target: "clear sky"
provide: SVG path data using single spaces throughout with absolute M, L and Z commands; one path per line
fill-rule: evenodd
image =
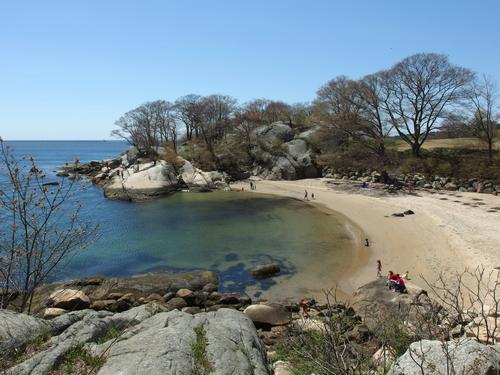
M 218 93 L 231 95 L 242 101 L 262 97 L 290 102 L 311 101 L 320 85 L 340 74 L 355 78 L 389 67 L 402 58 L 417 52 L 434 52 L 447 54 L 452 62 L 492 76 L 500 82 L 500 0 L 365 0 L 324 1 L 268 0 L 193 0 L 133 1 L 115 0 L 45 1 L 1 0 L 0 5 L 0 135 L 5 139 L 108 139 L 115 120 L 122 114 L 146 101 L 158 99 L 174 100 L 181 95 L 192 93 L 205 94 Z

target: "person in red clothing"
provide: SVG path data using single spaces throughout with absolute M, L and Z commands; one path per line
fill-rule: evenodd
M 398 276 L 395 282 L 396 284 L 394 289 L 399 292 L 401 293 L 405 293 L 406 292 L 406 288 L 405 283 L 403 278 L 398 275 L 396 276 Z
M 390 289 L 394 289 L 396 284 L 396 281 L 398 277 L 397 275 L 392 272 L 394 271 L 389 271 L 388 278 L 388 280 L 386 284 L 389 288 Z

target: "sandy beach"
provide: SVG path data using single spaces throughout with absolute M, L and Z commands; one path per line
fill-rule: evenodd
M 310 200 L 304 203 L 336 211 L 344 216 L 362 230 L 354 234 L 359 244 L 359 251 L 355 256 L 350 269 L 339 280 L 332 276 L 332 287 L 337 283 L 340 289 L 348 295 L 352 293 L 360 286 L 376 278 L 376 259 L 382 260 L 384 274 L 390 270 L 400 273 L 408 271 L 412 282 L 421 286 L 425 286 L 424 278 L 432 282 L 441 272 L 445 275 L 482 265 L 488 270 L 500 265 L 500 197 L 487 194 L 448 192 L 433 193 L 420 191 L 415 195 L 404 195 L 373 197 L 361 193 L 340 191 L 331 186 L 331 179 L 307 179 L 295 181 L 256 181 L 257 188 L 254 192 L 285 196 L 297 199 L 303 199 L 305 190 L 315 195 L 315 200 Z M 413 210 L 416 214 L 403 217 L 392 217 L 393 213 L 405 211 Z M 232 188 L 250 191 L 247 183 L 237 183 Z M 370 248 L 363 247 L 364 235 L 370 240 Z

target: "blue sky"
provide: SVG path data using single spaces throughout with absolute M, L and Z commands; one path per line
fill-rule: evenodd
M 237 0 L 91 1 L 6 1 L 0 2 L 0 136 L 6 139 L 108 139 L 115 120 L 123 113 L 146 101 L 160 98 L 170 100 L 189 93 L 209 94 L 218 93 L 232 95 L 242 102 L 260 97 L 296 102 L 310 101 L 323 83 L 340 74 L 355 78 L 389 67 L 406 56 L 419 52 L 435 52 L 447 54 L 452 62 L 492 76 L 500 82 L 500 31 L 498 24 L 500 0 L 434 0 L 404 1 L 400 0 L 332 1 Z

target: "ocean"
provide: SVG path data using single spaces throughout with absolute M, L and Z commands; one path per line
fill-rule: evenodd
M 91 275 L 126 276 L 163 270 L 180 271 L 200 269 L 210 269 L 219 273 L 222 291 L 250 292 L 254 296 L 288 281 L 292 275 L 303 274 L 307 285 L 298 286 L 305 290 L 316 282 L 322 283 L 344 267 L 354 244 L 352 238 L 346 233 L 345 224 L 337 217 L 309 206 L 293 199 L 239 192 L 177 193 L 148 202 L 134 203 L 105 199 L 100 188 L 90 185 L 78 194 L 83 206 L 81 219 L 100 225 L 98 238 L 84 250 L 75 255 L 65 267 L 54 274 L 52 281 L 70 279 Z M 58 179 L 55 175 L 58 168 L 77 159 L 81 162 L 113 158 L 128 148 L 124 142 L 102 141 L 16 141 L 8 143 L 19 157 L 29 155 L 34 158 L 39 168 L 45 171 L 48 180 Z M 252 266 L 275 261 L 280 264 L 283 271 L 279 277 L 268 280 L 255 280 L 247 273 Z

